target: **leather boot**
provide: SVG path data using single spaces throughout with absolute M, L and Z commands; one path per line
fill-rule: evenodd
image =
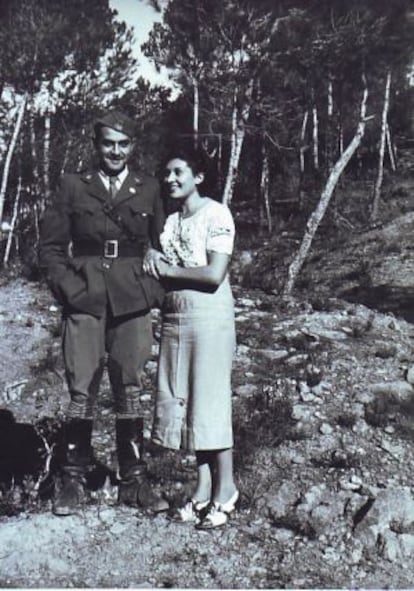
M 157 513 L 168 510 L 169 506 L 167 501 L 153 491 L 149 482 L 148 477 L 147 465 L 143 459 L 143 418 L 136 418 L 132 419 L 116 419 L 116 439 L 120 479 L 118 501 L 125 504 L 140 507 L 151 512 Z
M 74 514 L 84 502 L 86 497 L 85 490 L 86 481 L 85 477 L 92 458 L 91 442 L 92 426 L 92 421 L 83 419 L 72 419 L 64 425 L 63 458 L 61 472 L 55 483 L 55 489 L 53 503 L 53 514 L 63 516 Z

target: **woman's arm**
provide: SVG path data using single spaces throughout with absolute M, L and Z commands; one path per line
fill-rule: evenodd
M 228 270 L 230 259 L 230 255 L 214 252 L 207 252 L 208 265 L 197 267 L 182 267 L 170 265 L 163 260 L 159 259 L 155 264 L 158 276 L 170 280 L 188 282 L 214 287 L 218 287 L 224 279 Z

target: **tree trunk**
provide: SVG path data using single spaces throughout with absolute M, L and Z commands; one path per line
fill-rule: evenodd
M 29 114 L 29 125 L 30 145 L 30 149 L 32 161 L 32 171 L 33 175 L 32 194 L 36 196 L 40 194 L 39 171 L 39 162 L 36 145 L 36 136 L 34 122 L 34 115 L 33 110 L 30 109 Z
M 333 162 L 334 156 L 333 152 L 334 152 L 333 146 L 334 138 L 333 125 L 332 123 L 334 110 L 333 89 L 333 85 L 332 80 L 330 75 L 328 83 L 328 90 L 327 101 L 328 105 L 327 110 L 326 138 L 325 147 L 326 157 L 325 155 L 326 169 L 330 172 Z
M 338 134 L 338 149 L 340 157 L 343 154 L 344 150 L 344 139 L 342 122 L 339 123 Z
M 391 167 L 393 172 L 395 172 L 397 167 L 396 165 L 396 161 L 393 144 L 392 143 L 390 131 L 388 123 L 387 122 L 386 131 L 386 139 L 388 151 L 390 162 Z
M 328 206 L 333 193 L 340 176 L 353 155 L 357 149 L 364 135 L 367 118 L 366 117 L 366 108 L 368 95 L 368 91 L 364 78 L 364 90 L 360 110 L 360 118 L 355 135 L 343 153 L 336 162 L 331 171 L 317 207 L 308 220 L 305 233 L 298 251 L 289 267 L 287 281 L 283 291 L 284 295 L 289 295 L 293 288 L 296 280 L 304 263 L 316 232 Z
M 332 81 L 333 80 L 329 79 L 328 86 L 328 116 L 330 119 L 333 115 L 333 105 L 334 107 L 333 98 L 333 86 Z
M 27 97 L 26 93 L 23 97 L 20 105 L 18 111 L 15 125 L 10 143 L 8 147 L 4 165 L 3 174 L 0 189 L 0 226 L 3 219 L 3 215 L 6 191 L 7 187 L 9 171 L 17 140 L 22 124 L 27 101 Z
M 39 202 L 40 215 L 44 211 L 45 205 L 49 197 L 50 193 L 50 144 L 51 122 L 51 114 L 47 111 L 45 112 L 44 131 L 43 158 L 44 162 L 43 173 L 43 178 L 44 190 L 43 195 Z
M 198 82 L 195 78 L 192 80 L 193 84 L 193 99 L 194 103 L 193 110 L 193 136 L 194 148 L 196 149 L 198 148 L 199 134 L 199 89 Z
M 84 152 L 83 150 L 79 152 L 77 160 L 77 170 L 81 170 L 83 168 L 83 164 Z M 86 135 L 86 130 L 85 126 L 82 126 L 81 131 L 81 135 L 84 139 Z
M 229 164 L 222 198 L 222 202 L 228 206 L 231 202 L 237 175 L 241 151 L 245 135 L 245 125 L 248 119 L 250 111 L 253 88 L 253 82 L 252 80 L 246 93 L 246 100 L 240 111 L 237 102 L 237 89 L 234 93 L 232 119 L 232 125 L 231 144 Z
M 10 230 L 8 236 L 4 255 L 3 259 L 3 263 L 4 267 L 8 266 L 9 259 L 14 236 L 15 229 L 18 217 L 20 198 L 22 187 L 22 176 L 19 172 L 18 183 L 13 206 L 13 210 L 12 217 L 10 225 Z
M 222 202 L 226 204 L 230 202 L 234 184 L 235 180 L 235 176 L 237 171 L 237 166 L 235 152 L 236 137 L 237 123 L 237 112 L 236 95 L 234 98 L 233 106 L 231 132 L 231 140 L 230 153 L 227 176 L 226 177 L 225 185 L 222 197 Z
M 304 114 L 300 138 L 300 152 L 299 156 L 300 162 L 300 173 L 303 177 L 305 170 L 305 152 L 307 148 L 305 144 L 306 130 L 308 119 L 309 114 L 308 109 Z
M 66 166 L 68 161 L 70 150 L 72 143 L 72 141 L 70 137 L 69 137 L 68 141 L 67 141 L 61 167 L 60 172 L 60 176 L 62 176 L 65 172 Z
M 318 120 L 318 113 L 316 105 L 314 104 L 312 109 L 313 119 L 313 158 L 315 171 L 319 169 L 319 151 L 318 138 L 319 134 L 318 125 L 319 125 Z
M 387 122 L 390 98 L 391 78 L 391 71 L 388 71 L 386 79 L 386 83 L 381 123 L 381 133 L 379 155 L 379 160 L 377 177 L 374 189 L 371 214 L 371 222 L 375 222 L 378 216 L 378 210 L 383 179 L 384 161 L 385 148 L 386 144 Z
M 270 208 L 269 195 L 269 160 L 267 152 L 265 140 L 262 144 L 262 163 L 261 174 L 260 187 L 261 199 L 264 205 L 266 216 L 267 225 L 269 234 L 271 234 L 272 230 L 272 221 Z
M 223 181 L 222 160 L 222 152 L 223 142 L 222 133 L 218 134 L 218 148 L 217 167 L 218 189 L 218 191 L 221 191 L 223 187 Z
M 231 154 L 230 159 L 222 201 L 224 204 L 229 205 L 232 199 L 238 171 L 238 167 L 240 156 L 245 134 L 245 129 L 238 126 L 232 138 Z
M 40 220 L 38 203 L 34 203 L 34 217 L 35 237 L 35 244 L 36 248 L 38 247 L 40 240 Z

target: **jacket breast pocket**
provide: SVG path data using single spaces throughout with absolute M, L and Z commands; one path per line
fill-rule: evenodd
M 148 239 L 150 219 L 153 214 L 152 210 L 147 206 L 141 203 L 137 202 L 131 202 L 128 206 L 128 213 L 131 220 L 131 224 L 134 229 L 135 234 L 145 239 Z
M 77 239 L 87 239 L 93 237 L 101 230 L 103 230 L 103 215 L 101 210 L 91 204 L 85 203 L 75 203 L 73 206 L 71 218 L 72 224 L 72 236 Z

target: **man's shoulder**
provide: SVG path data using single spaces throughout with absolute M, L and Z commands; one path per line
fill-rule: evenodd
M 60 178 L 60 182 L 63 184 L 67 184 L 71 185 L 73 184 L 77 184 L 81 182 L 90 182 L 97 173 L 97 171 L 89 170 L 83 170 L 81 171 L 64 173 Z
M 158 186 L 159 183 L 157 178 L 153 175 L 147 172 L 142 171 L 133 169 L 129 169 L 129 176 L 138 184 L 148 185 L 153 186 Z

